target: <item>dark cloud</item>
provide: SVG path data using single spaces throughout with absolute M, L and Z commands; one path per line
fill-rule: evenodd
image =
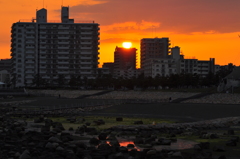
M 239 12 L 240 0 L 229 0 L 231 1 L 223 0 L 146 0 L 129 0 L 108 0 L 108 2 L 100 4 L 92 5 L 85 5 L 71 6 L 70 11 L 71 17 L 78 17 L 84 19 L 94 20 L 102 25 L 109 25 L 115 23 L 122 23 L 131 21 L 140 22 L 143 20 L 153 22 L 157 22 L 161 23 L 161 27 L 157 28 L 160 31 L 174 31 L 183 33 L 200 32 L 206 32 L 212 30 L 219 32 L 235 32 L 239 31 L 240 25 L 239 17 L 240 11 Z

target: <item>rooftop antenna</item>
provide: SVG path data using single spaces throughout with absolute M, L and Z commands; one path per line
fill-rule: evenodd
M 154 25 L 152 25 L 152 34 L 153 38 L 158 38 L 156 35 L 156 26 Z

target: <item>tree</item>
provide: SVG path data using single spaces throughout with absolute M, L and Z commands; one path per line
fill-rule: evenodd
M 66 82 L 65 76 L 63 74 L 59 74 L 58 77 L 57 82 L 59 87 L 61 87 L 65 86 Z
M 41 75 L 37 74 L 36 74 L 33 79 L 32 82 L 32 86 L 41 87 L 43 85 L 45 85 L 45 81 L 42 77 Z
M 76 87 L 77 85 L 77 77 L 75 75 L 71 75 L 68 85 L 69 83 L 70 87 Z
M 17 86 L 16 85 L 16 74 L 12 74 L 11 77 L 10 82 L 13 87 Z
M 4 81 L 4 82 L 8 88 L 11 84 L 11 80 L 9 75 L 7 75 Z

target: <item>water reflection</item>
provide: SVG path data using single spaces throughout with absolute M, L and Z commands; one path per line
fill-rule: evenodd
M 172 142 L 171 145 L 155 145 L 151 148 L 153 148 L 157 150 L 167 149 L 176 150 L 190 149 L 194 147 L 197 143 L 197 142 L 190 141 L 186 140 L 179 139 L 175 142 Z M 132 144 L 136 147 L 133 147 L 139 151 L 143 150 L 145 148 L 138 146 L 140 145 L 135 145 L 133 141 L 129 141 L 121 139 L 118 139 L 120 146 L 128 147 L 127 146 L 128 144 Z

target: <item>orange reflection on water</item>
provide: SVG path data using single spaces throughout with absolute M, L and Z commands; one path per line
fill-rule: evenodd
M 135 146 L 134 142 L 130 141 L 119 141 L 120 146 L 124 146 L 125 147 L 129 144 L 133 144 Z
M 133 141 L 119 141 L 120 146 L 127 147 L 129 143 L 130 144 L 133 144 L 134 146 L 134 148 L 130 148 L 129 151 L 132 149 L 136 149 L 138 151 L 142 151 L 137 147 L 136 146 Z

